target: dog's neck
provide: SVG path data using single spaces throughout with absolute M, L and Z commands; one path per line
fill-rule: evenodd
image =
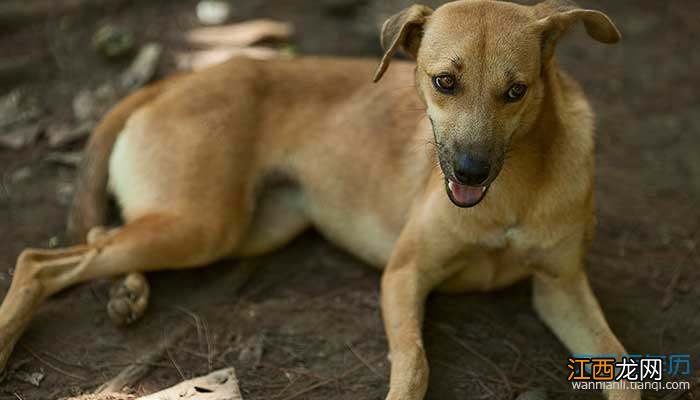
M 541 104 L 537 113 L 534 117 L 534 121 L 531 126 L 525 134 L 518 135 L 515 139 L 514 145 L 521 144 L 525 142 L 538 145 L 540 154 L 545 154 L 549 148 L 555 141 L 555 135 L 562 129 L 561 122 L 562 113 L 566 112 L 564 105 L 565 97 L 562 89 L 561 74 L 562 73 L 556 60 L 552 60 L 543 66 L 542 71 L 543 93 Z
M 515 202 L 530 207 L 538 203 L 541 195 L 557 193 L 562 184 L 572 181 L 579 182 L 578 190 L 587 191 L 592 183 L 593 163 L 593 137 L 584 130 L 567 128 L 565 121 L 577 121 L 580 114 L 582 126 L 592 121 L 582 119 L 591 118 L 587 107 L 572 105 L 566 93 L 576 85 L 558 66 L 554 59 L 545 68 L 543 77 L 544 87 L 542 103 L 538 113 L 533 116 L 534 120 L 526 131 L 518 133 L 513 139 L 508 156 L 499 177 L 492 186 L 491 197 L 510 196 L 525 196 L 529 201 Z M 552 165 L 566 166 L 566 170 L 552 169 Z M 528 183 L 537 182 L 535 187 Z M 577 114 L 572 118 L 571 113 Z M 571 193 L 574 197 L 579 194 Z

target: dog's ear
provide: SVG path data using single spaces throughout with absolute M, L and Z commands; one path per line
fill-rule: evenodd
M 426 21 L 428 16 L 434 11 L 431 8 L 423 5 L 413 5 L 390 17 L 384 22 L 381 32 L 381 45 L 386 50 L 375 73 L 373 81 L 375 82 L 379 81 L 388 67 L 394 55 L 400 48 L 415 58 L 417 54 L 421 39 L 423 26 Z
M 563 0 L 548 0 L 534 6 L 536 14 L 539 19 L 537 23 L 542 33 L 543 60 L 551 58 L 558 40 L 565 34 L 579 21 L 583 22 L 587 32 L 591 37 L 600 42 L 609 44 L 616 43 L 621 39 L 621 34 L 615 25 L 607 15 L 599 11 L 579 8 L 573 1 Z

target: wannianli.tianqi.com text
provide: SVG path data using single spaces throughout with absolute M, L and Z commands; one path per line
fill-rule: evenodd
M 613 382 L 591 381 L 572 381 L 571 383 L 573 390 L 610 390 L 629 389 L 649 391 L 683 390 L 690 390 L 691 386 L 691 383 L 686 381 L 652 382 L 640 382 L 618 381 Z

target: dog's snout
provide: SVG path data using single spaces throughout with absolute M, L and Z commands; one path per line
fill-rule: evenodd
M 488 179 L 490 171 L 490 163 L 477 157 L 473 157 L 467 154 L 461 154 L 456 157 L 454 161 L 453 170 L 456 179 L 462 184 L 470 186 L 478 186 L 484 183 Z

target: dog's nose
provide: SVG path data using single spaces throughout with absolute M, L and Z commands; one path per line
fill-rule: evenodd
M 489 162 L 464 154 L 457 156 L 454 163 L 453 170 L 456 179 L 462 184 L 470 186 L 478 186 L 484 183 L 489 178 L 490 166 Z

